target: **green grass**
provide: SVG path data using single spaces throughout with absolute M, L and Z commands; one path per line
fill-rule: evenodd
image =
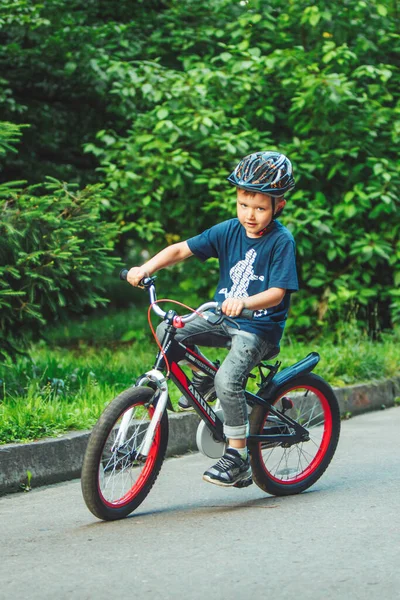
M 0 443 L 25 441 L 59 434 L 72 429 L 87 429 L 93 425 L 108 402 L 120 392 L 133 384 L 137 377 L 154 358 L 155 350 L 137 343 L 129 347 L 125 345 L 121 348 L 98 348 L 81 344 L 78 349 L 49 348 L 42 345 L 32 348 L 32 361 L 23 358 L 15 365 L 8 364 L 2 367 L 0 376 L 2 380 L 2 400 L 0 404 Z
M 143 341 L 152 338 L 148 325 L 147 316 L 147 307 L 141 308 L 133 307 L 122 311 L 99 311 L 98 316 L 84 317 L 78 320 L 72 320 L 66 324 L 61 325 L 52 328 L 46 332 L 46 342 L 51 347 L 59 345 L 65 347 L 78 347 L 82 345 L 111 346 L 118 343 L 127 342 Z M 157 318 L 153 316 L 152 320 L 156 323 Z
M 110 313 L 51 329 L 46 336 L 47 341 L 36 345 L 31 349 L 31 360 L 22 357 L 16 364 L 5 363 L 0 368 L 0 443 L 19 442 L 60 435 L 68 431 L 91 428 L 108 402 L 121 391 L 134 384 L 138 376 L 153 366 L 157 349 L 147 325 L 146 310 L 139 311 L 134 309 L 124 312 Z M 284 341 L 279 359 L 284 367 L 294 363 L 312 351 L 320 352 L 321 360 L 315 371 L 335 386 L 340 386 L 398 375 L 400 362 L 399 331 L 377 343 L 362 339 L 348 339 L 345 343 L 338 345 L 328 341 L 313 343 L 289 343 L 289 337 Z M 212 360 L 221 357 L 222 351 L 211 349 L 205 352 Z M 170 384 L 171 399 L 175 405 L 180 393 Z M 252 380 L 252 388 L 257 388 Z

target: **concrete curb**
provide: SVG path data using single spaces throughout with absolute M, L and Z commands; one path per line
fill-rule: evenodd
M 41 486 L 79 477 L 83 458 L 90 432 L 72 432 L 59 438 L 53 438 L 25 444 L 9 444 L 0 446 L 0 496 L 9 493 L 21 491 L 28 483 L 28 472 L 31 473 L 30 485 L 35 488 Z M 395 405 L 395 398 L 400 396 L 400 375 L 391 379 L 363 384 L 354 385 L 343 388 L 335 388 L 342 416 L 355 415 L 369 411 L 381 409 Z M 196 431 L 199 420 L 196 414 L 191 413 L 183 414 L 169 414 L 169 440 L 167 452 L 167 456 L 179 455 L 192 450 L 197 450 L 196 441 Z

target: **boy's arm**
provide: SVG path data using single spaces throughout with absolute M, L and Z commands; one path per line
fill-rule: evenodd
M 169 246 L 161 251 L 141 266 L 139 267 L 132 267 L 129 271 L 127 277 L 128 282 L 133 286 L 137 286 L 142 279 L 151 275 L 157 271 L 168 266 L 178 263 L 193 255 L 186 241 Z
M 245 308 L 252 310 L 261 310 L 276 306 L 283 300 L 286 290 L 281 288 L 273 287 L 265 291 L 245 298 L 229 298 L 224 301 L 222 305 L 222 311 L 228 316 L 236 317 L 240 315 L 241 311 Z

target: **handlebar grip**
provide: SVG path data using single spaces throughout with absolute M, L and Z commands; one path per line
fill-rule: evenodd
M 253 319 L 255 311 L 254 311 L 250 309 L 244 308 L 240 314 L 239 317 L 244 319 L 251 320 Z M 215 313 L 218 315 L 222 315 L 222 303 L 218 303 L 218 305 L 216 309 L 215 308 Z
M 240 314 L 240 318 L 251 320 L 253 319 L 255 311 L 245 308 L 244 308 Z
M 147 288 L 152 284 L 153 284 L 156 278 L 154 276 L 153 278 L 149 277 L 143 277 L 140 281 L 137 287 L 144 288 L 142 287 Z M 119 274 L 119 278 L 126 281 L 129 270 L 127 269 L 122 269 Z

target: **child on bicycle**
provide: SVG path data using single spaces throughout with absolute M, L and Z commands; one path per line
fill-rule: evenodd
M 281 213 L 286 203 L 284 195 L 294 187 L 291 161 L 279 152 L 264 151 L 251 154 L 242 159 L 227 179 L 237 188 L 237 217 L 220 223 L 190 239 L 168 246 L 140 267 L 134 267 L 129 270 L 127 280 L 136 287 L 142 279 L 165 267 L 178 263 L 193 255 L 204 261 L 211 257 L 219 258 L 220 277 L 214 299 L 222 302 L 222 312 L 237 322 L 239 329 L 227 320 L 215 326 L 200 316 L 178 331 L 176 339 L 187 344 L 221 347 L 231 346 L 228 352 L 213 381 L 209 376 L 194 373 L 193 384 L 203 395 L 213 384 L 224 414 L 224 433 L 229 443 L 224 456 L 204 473 L 203 480 L 222 486 L 232 486 L 252 476 L 246 444 L 249 426 L 244 389 L 249 372 L 267 355 L 271 356 L 278 353 L 288 311 L 291 293 L 298 289 L 295 255 L 295 242 L 289 231 L 276 219 Z M 255 311 L 253 320 L 240 319 L 240 314 L 244 308 Z M 183 396 L 178 403 L 183 410 L 191 407 Z M 158 338 L 162 339 L 164 323 L 157 330 Z

